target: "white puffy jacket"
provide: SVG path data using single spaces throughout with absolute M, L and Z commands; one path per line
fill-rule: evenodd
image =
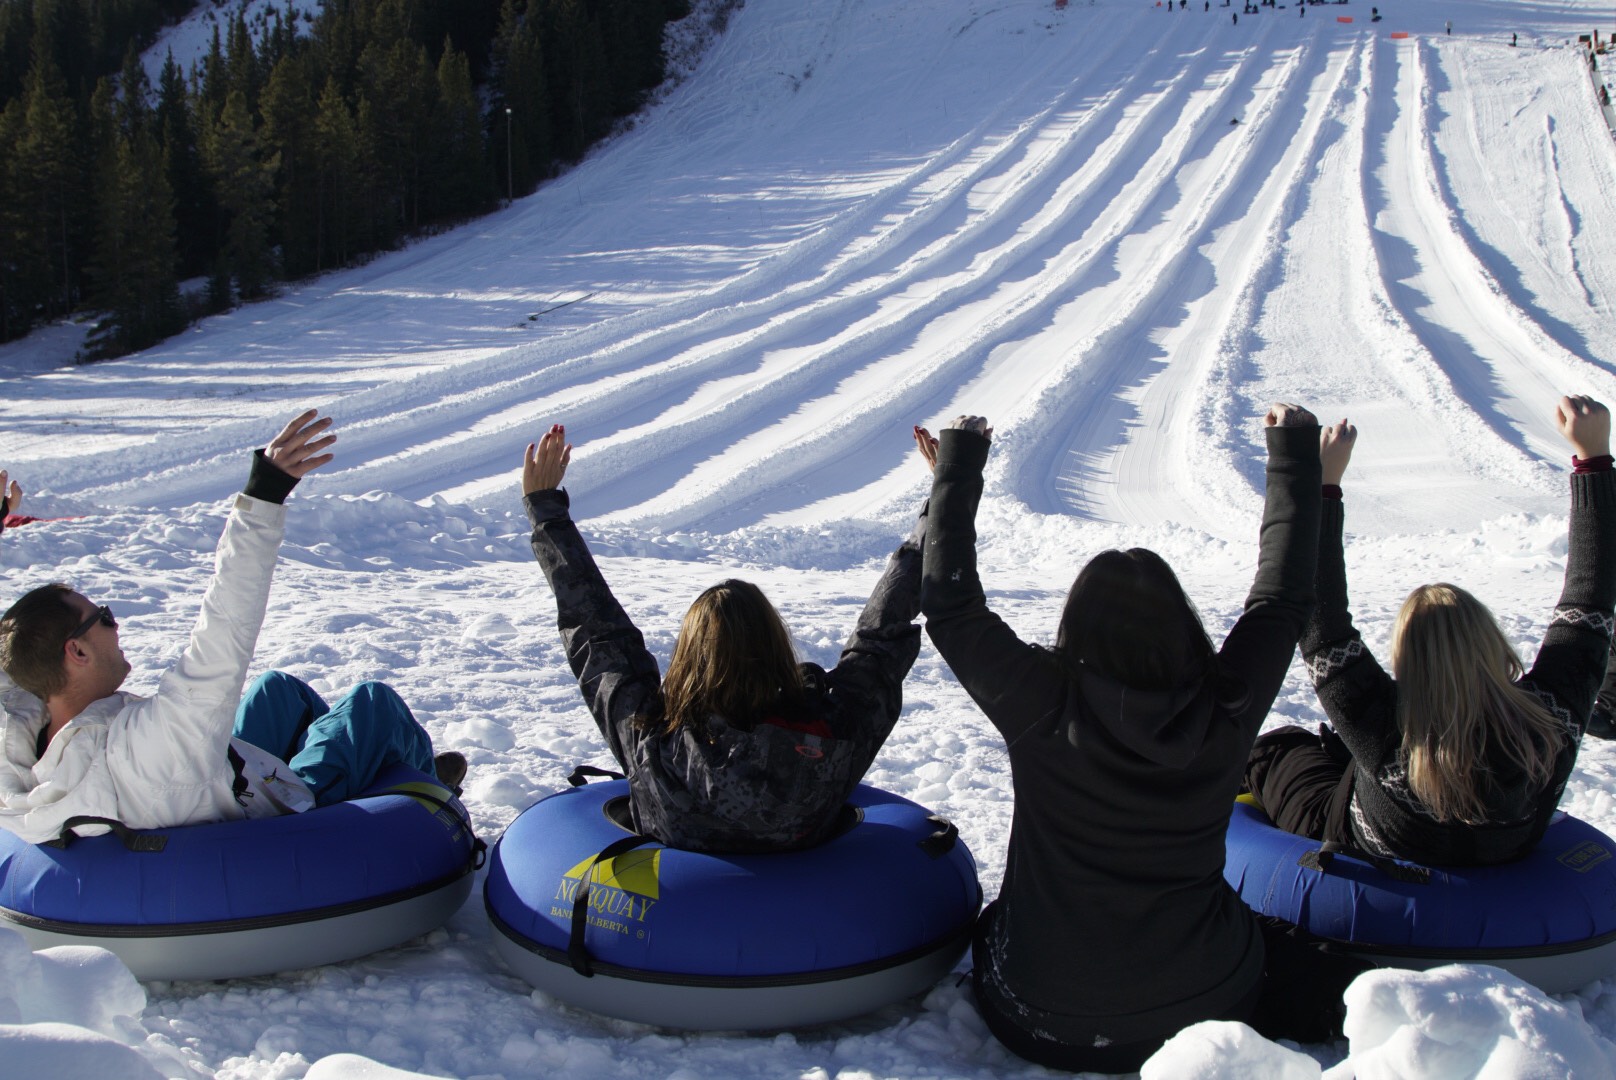
M 233 797 L 234 772 L 226 754 L 245 679 L 262 623 L 284 528 L 286 507 L 238 493 L 217 549 L 215 571 L 188 645 L 148 699 L 120 691 L 91 705 L 57 732 L 41 759 L 34 756 L 38 735 L 46 720 L 43 704 L 0 673 L 0 703 L 3 707 L 3 760 L 0 764 L 0 825 L 34 844 L 56 839 L 67 819 L 77 816 L 111 817 L 133 828 L 157 828 L 277 813 L 266 799 L 247 799 L 247 810 Z M 82 836 L 106 832 L 106 827 L 83 826 L 74 830 Z

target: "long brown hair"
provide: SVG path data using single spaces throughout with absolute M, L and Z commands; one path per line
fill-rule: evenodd
M 1566 729 L 1534 695 L 1514 684 L 1523 671 L 1519 658 L 1488 609 L 1470 593 L 1451 584 L 1439 583 L 1417 587 L 1402 604 L 1392 631 L 1391 660 L 1398 691 L 1397 716 L 1403 739 L 1400 753 L 1407 772 L 1409 788 L 1436 820 L 1481 823 L 1487 815 L 1479 780 L 1487 772 L 1490 746 L 1518 765 L 1532 783 L 1545 783 L 1552 771 L 1557 745 L 1566 738 Z
M 663 682 L 664 730 L 671 734 L 687 724 L 701 725 L 707 715 L 714 714 L 746 727 L 802 695 L 802 681 L 791 639 L 777 611 L 754 584 L 730 578 L 710 588 L 699 595 L 686 614 Z

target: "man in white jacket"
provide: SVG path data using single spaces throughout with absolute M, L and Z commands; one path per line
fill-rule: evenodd
M 216 554 L 216 567 L 188 645 L 148 699 L 119 690 L 130 669 L 120 646 L 114 613 L 61 584 L 31 590 L 0 618 L 0 724 L 0 825 L 32 844 L 103 832 L 117 822 L 137 830 L 299 811 L 324 801 L 283 759 L 311 739 L 310 723 L 324 721 L 324 702 L 311 714 L 278 716 L 255 694 L 256 709 L 237 709 L 262 622 L 285 523 L 284 500 L 301 477 L 332 460 L 330 422 L 310 409 L 291 421 L 265 449 L 256 451 L 248 484 L 234 502 Z M 384 695 L 366 694 L 386 707 L 332 717 L 323 740 L 336 749 L 295 756 L 342 762 L 371 772 L 396 760 L 430 774 L 434 767 L 430 740 L 391 690 Z M 442 773 L 464 773 L 463 757 L 446 754 Z M 365 787 L 371 776 L 355 776 L 342 794 Z M 316 784 L 327 787 L 327 767 Z

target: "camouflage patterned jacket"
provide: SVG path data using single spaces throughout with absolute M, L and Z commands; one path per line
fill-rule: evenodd
M 814 664 L 801 664 L 806 693 L 803 702 L 748 730 L 711 716 L 705 730 L 665 733 L 654 721 L 662 713 L 659 664 L 607 585 L 570 516 L 564 489 L 529 494 L 525 507 L 534 526 L 531 545 L 556 597 L 563 644 L 587 705 L 631 784 L 631 807 L 637 830 L 670 846 L 707 851 L 762 851 L 809 847 L 830 835 L 842 806 L 875 757 L 902 710 L 902 683 L 918 653 L 921 633 L 917 624 L 925 512 L 923 507 L 914 534 L 893 553 L 835 667 L 828 672 Z

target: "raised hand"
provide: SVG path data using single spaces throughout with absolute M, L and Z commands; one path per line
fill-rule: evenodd
M 1324 484 L 1339 485 L 1347 468 L 1357 437 L 1357 430 L 1348 420 L 1344 419 L 1336 423 L 1323 427 L 1320 432 L 1320 457 L 1322 469 L 1322 480 Z
M 954 419 L 949 425 L 949 429 L 957 429 L 970 431 L 990 440 L 993 430 L 985 417 L 963 414 Z
M 1610 454 L 1611 421 L 1609 412 L 1605 405 L 1586 395 L 1569 395 L 1561 398 L 1556 410 L 1556 425 L 1561 434 L 1571 443 L 1578 459 L 1585 460 Z
M 329 417 L 320 418 L 316 409 L 309 409 L 297 416 L 286 425 L 265 450 L 265 458 L 280 471 L 299 479 L 334 459 L 334 455 L 322 452 L 336 441 L 336 434 L 324 434 L 334 421 Z
M 565 427 L 555 423 L 536 444 L 530 443 L 525 450 L 522 477 L 524 495 L 558 488 L 563 480 L 573 446 L 565 441 Z
M 916 448 L 929 470 L 934 472 L 938 455 L 939 442 L 927 429 L 915 425 L 913 432 Z
M 0 469 L 0 516 L 17 513 L 23 498 L 23 490 L 17 482 L 10 480 L 8 472 Z
M 1265 427 L 1296 427 L 1314 425 L 1318 423 L 1316 418 L 1307 408 L 1291 403 L 1276 402 L 1272 404 L 1263 421 Z

